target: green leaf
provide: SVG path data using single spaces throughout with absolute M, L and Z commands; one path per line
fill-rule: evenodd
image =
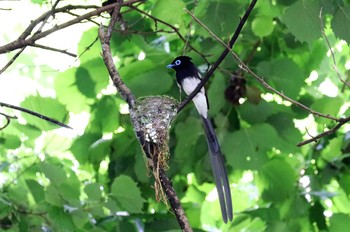
M 182 17 L 185 13 L 184 9 L 185 7 L 185 3 L 181 0 L 173 0 L 171 1 L 156 1 L 156 2 L 153 9 L 152 10 L 152 15 L 163 20 L 172 25 L 177 24 L 181 26 L 183 25 L 183 23 L 181 19 Z M 158 24 L 162 27 L 164 25 Z
M 350 42 L 350 33 L 349 35 L 350 27 L 350 5 L 345 6 L 343 7 L 339 5 L 339 9 L 334 13 L 333 18 L 331 22 L 331 25 L 334 32 L 337 37 L 344 40 L 349 44 Z
M 194 153 L 195 146 L 197 141 L 200 137 L 200 135 L 204 133 L 199 116 L 195 117 L 190 116 L 183 121 L 178 123 L 175 129 L 176 139 L 175 155 L 174 160 L 175 158 L 177 164 L 181 165 L 181 170 L 184 172 L 188 172 L 193 171 L 193 164 L 194 160 L 198 159 L 199 155 L 200 156 L 204 157 L 205 153 L 199 154 Z
M 284 159 L 280 158 L 275 158 L 266 163 L 263 167 L 260 173 L 265 183 L 265 189 L 263 193 L 263 198 L 268 201 L 276 202 L 280 202 L 288 198 L 296 187 L 297 181 L 297 174 L 291 166 Z
M 76 229 L 73 222 L 72 217 L 71 215 L 66 212 L 64 212 L 63 208 L 56 207 L 52 206 L 54 207 L 48 207 L 48 209 L 47 211 L 50 219 L 55 222 L 54 225 L 54 230 L 57 231 L 73 231 Z
M 100 92 L 102 89 L 106 88 L 109 82 L 109 74 L 105 65 L 103 61 L 100 56 L 97 56 L 96 58 L 88 60 L 87 62 L 81 64 L 79 67 L 85 69 L 88 73 L 90 76 L 93 86 L 90 82 L 90 88 L 95 92 L 95 96 L 92 97 L 96 98 L 96 94 Z
M 66 181 L 67 182 L 62 183 L 59 188 L 60 197 L 61 197 L 69 204 L 78 207 L 80 206 L 79 195 L 80 197 L 80 184 L 79 180 L 75 177 L 70 176 Z
M 90 145 L 88 153 L 89 159 L 91 163 L 96 165 L 99 166 L 100 162 L 108 155 L 111 149 L 111 140 L 104 139 L 100 138 L 92 144 Z
M 44 151 L 48 153 L 48 154 L 52 154 L 55 153 L 69 150 L 69 149 L 71 145 L 71 139 L 64 136 L 59 135 L 54 133 L 47 133 L 43 142 Z
M 350 195 L 350 173 L 345 173 L 347 174 L 343 174 L 340 178 L 339 183 L 340 185 L 344 190 L 347 195 Z
M 43 186 L 38 183 L 37 181 L 30 179 L 25 179 L 26 183 L 36 203 L 38 203 L 42 202 L 45 198 L 45 194 Z
M 303 72 L 298 65 L 291 60 L 286 58 L 281 59 L 269 62 L 265 61 L 261 62 L 257 67 L 257 73 L 265 79 L 268 83 L 274 87 L 279 91 L 292 98 L 297 98 L 302 86 L 304 85 L 304 80 L 305 78 Z
M 330 140 L 328 146 L 324 147 L 326 148 L 322 150 L 321 153 L 322 158 L 329 162 L 335 161 L 342 153 L 342 146 L 343 140 L 341 137 L 337 137 Z
M 163 67 L 156 63 L 151 61 L 151 59 L 147 59 L 142 61 L 136 61 L 127 65 L 124 67 L 120 68 L 120 74 L 123 78 L 123 80 L 128 87 L 129 87 L 136 97 L 140 97 L 150 95 L 156 95 L 163 94 L 171 89 L 173 85 L 175 80 L 170 76 L 166 67 Z
M 41 170 L 54 186 L 59 186 L 66 181 L 67 177 L 65 172 L 62 168 L 47 162 L 44 162 L 39 165 Z
M 341 97 L 337 97 L 333 98 L 329 97 L 323 97 L 325 98 L 318 99 L 311 105 L 311 109 L 315 110 L 315 111 L 329 115 L 335 117 L 337 117 L 339 113 L 341 107 L 344 103 L 344 102 Z M 330 120 L 322 117 L 316 117 L 315 119 L 317 123 L 324 124 L 329 123 Z
M 205 25 L 216 35 L 220 37 L 226 36 L 230 33 L 232 33 L 232 28 L 235 28 L 239 21 L 239 15 L 241 15 L 241 9 L 243 6 L 243 4 L 240 4 L 234 1 L 201 1 L 196 9 L 197 17 L 201 22 Z M 202 35 L 208 36 L 208 32 L 201 28 L 196 32 Z
M 167 70 L 153 70 L 135 76 L 130 80 L 126 81 L 126 82 L 130 87 L 135 94 L 135 96 L 159 95 L 169 91 L 172 86 L 174 82 L 174 81 L 169 74 L 165 72 Z
M 130 213 L 140 213 L 142 208 L 145 201 L 141 196 L 141 193 L 137 185 L 131 178 L 127 176 L 121 175 L 115 179 L 111 187 L 111 197 L 113 197 L 116 202 L 125 210 Z
M 79 59 L 81 63 L 83 63 L 90 60 L 94 58 L 98 58 L 102 60 L 100 55 L 101 51 L 101 45 L 99 41 L 97 40 L 98 34 L 98 27 L 92 27 L 92 28 L 84 32 L 79 42 L 78 47 L 78 54 L 80 54 Z M 103 67 L 105 67 L 104 64 Z
M 296 38 L 298 40 L 302 42 L 306 41 L 306 42 L 310 43 L 312 42 L 321 36 L 321 31 L 320 26 L 321 24 L 319 18 L 320 7 L 318 1 L 310 1 L 298 0 L 292 6 L 287 7 L 282 17 L 286 25 L 289 30 Z
M 282 113 L 278 113 L 268 118 L 267 122 L 268 122 L 274 127 L 281 139 L 281 140 L 285 141 L 284 145 L 280 146 L 278 146 L 281 151 L 287 154 L 288 153 L 293 153 L 300 152 L 300 148 L 297 147 L 296 144 L 302 141 L 302 135 L 299 130 L 295 127 L 293 120 L 294 120 L 294 114 Z
M 350 227 L 350 217 L 348 214 L 336 213 L 332 215 L 329 220 L 330 225 L 329 230 L 331 232 L 347 232 Z
M 119 107 L 116 103 L 115 97 L 111 96 L 104 96 L 104 97 L 100 99 L 97 103 L 93 105 L 89 125 L 87 130 L 91 132 L 112 132 L 116 130 L 118 128 L 119 124 L 119 119 L 120 115 L 119 111 Z
M 70 150 L 74 154 L 75 158 L 79 161 L 80 164 L 82 164 L 86 163 L 89 159 L 88 153 L 91 145 L 96 141 L 101 138 L 102 135 L 98 133 L 92 134 L 94 133 L 85 133 L 74 141 Z
M 3 144 L 6 148 L 11 149 L 15 149 L 21 146 L 22 143 L 19 137 L 18 139 L 18 136 L 17 136 L 6 134 L 4 138 L 5 140 Z
M 271 34 L 274 28 L 273 21 L 273 20 L 271 17 L 267 16 L 256 16 L 252 22 L 252 30 L 254 34 L 261 38 L 262 38 Z
M 79 113 L 83 111 L 89 111 L 90 105 L 89 107 L 89 103 L 91 103 L 92 99 L 88 100 L 85 95 L 82 94 L 78 89 L 77 84 L 76 86 L 75 70 L 73 69 L 68 69 L 67 71 L 63 72 L 60 73 L 55 79 L 55 83 L 54 83 L 58 101 L 64 104 L 70 112 L 77 113 Z
M 209 114 L 211 115 L 215 115 L 225 106 L 226 102 L 225 98 L 224 93 L 226 86 L 226 81 L 224 76 L 219 72 L 215 74 L 215 75 L 209 89 L 208 89 L 209 109 Z
M 101 184 L 100 186 L 98 183 L 91 183 L 87 185 L 86 185 L 84 189 L 85 193 L 87 194 L 89 202 L 90 201 L 100 201 L 102 198 Z
M 29 205 L 27 194 L 28 193 L 28 189 L 24 183 L 25 182 L 20 180 L 19 182 L 8 190 L 8 195 L 10 202 L 14 203 L 12 204 L 20 205 L 23 207 L 28 207 Z
M 46 3 L 46 0 L 31 0 L 32 3 L 33 1 L 33 3 L 42 5 L 45 1 Z
M 65 107 L 65 106 L 61 104 L 52 98 L 45 98 L 37 96 L 28 96 L 21 104 L 22 107 L 43 115 L 56 120 L 63 123 L 67 120 L 68 116 L 68 112 Z M 29 124 L 34 125 L 39 128 L 43 130 L 51 130 L 60 127 L 54 124 L 40 118 L 30 115 L 26 113 L 22 113 L 23 119 L 24 117 Z
M 96 97 L 95 86 L 95 84 L 90 74 L 87 69 L 84 68 L 84 66 L 79 66 L 81 67 L 77 68 L 75 76 L 76 76 L 76 85 L 79 91 L 84 95 L 89 98 L 93 98 Z
M 3 196 L 0 196 L 0 219 L 6 218 L 7 215 L 10 214 L 11 210 L 11 204 L 5 201 L 6 200 L 1 197 Z
M 45 201 L 51 205 L 61 207 L 63 206 L 64 202 L 60 194 L 59 187 L 58 189 L 56 185 L 51 184 L 45 188 Z
M 267 102 L 263 100 L 258 104 L 252 104 L 247 101 L 245 102 L 237 109 L 241 117 L 246 121 L 251 124 L 256 124 L 265 122 L 268 117 L 275 113 L 276 113 L 276 107 L 273 107 L 274 103 L 270 102 Z
M 222 144 L 222 150 L 226 157 L 228 162 L 233 168 L 244 169 L 259 169 L 268 159 L 266 155 L 266 151 L 271 150 L 273 146 L 278 148 L 284 145 L 285 142 L 280 140 L 279 136 L 273 127 L 267 124 L 258 124 L 248 128 L 244 128 L 231 134 L 226 135 Z

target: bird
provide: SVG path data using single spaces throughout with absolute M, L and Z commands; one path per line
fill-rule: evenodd
M 210 155 L 211 164 L 219 200 L 223 220 L 226 224 L 228 220 L 232 222 L 233 215 L 231 193 L 227 173 L 225 167 L 223 155 L 222 155 L 216 134 L 208 114 L 209 107 L 208 100 L 204 87 L 203 86 L 193 99 L 194 104 L 201 117 L 203 124 Z M 201 75 L 198 69 L 192 62 L 190 57 L 186 56 L 177 56 L 167 67 L 175 70 L 176 74 L 176 80 L 179 88 L 183 90 L 187 95 L 191 94 L 201 81 Z

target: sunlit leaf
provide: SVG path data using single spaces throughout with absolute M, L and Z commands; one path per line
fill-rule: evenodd
M 344 6 L 346 7 L 339 6 L 339 8 L 335 13 L 333 16 L 332 23 L 332 28 L 336 36 L 344 40 L 349 44 L 350 42 L 350 36 L 348 32 L 349 32 L 350 28 L 350 6 Z
M 99 184 L 95 183 L 91 183 L 91 184 L 86 185 L 84 189 L 85 192 L 88 196 L 88 200 L 93 201 L 97 201 L 101 200 L 102 196 L 101 186 Z
M 45 195 L 43 186 L 41 185 L 36 181 L 31 179 L 27 179 L 26 182 L 27 185 L 32 195 L 36 202 L 37 203 L 39 203 L 45 199 Z
M 267 124 L 258 124 L 248 128 L 244 128 L 231 134 L 227 134 L 222 144 L 222 150 L 225 154 L 228 162 L 232 167 L 242 169 L 258 169 L 264 165 L 268 160 L 266 153 L 268 151 L 273 147 L 280 148 L 284 146 L 285 142 L 280 139 L 277 133 L 273 127 Z
M 255 34 L 260 37 L 264 37 L 270 35 L 272 32 L 274 27 L 272 18 L 271 17 L 263 16 L 259 16 L 261 17 L 256 17 L 252 23 L 252 29 L 254 33 Z
M 52 98 L 44 98 L 37 96 L 30 96 L 25 99 L 21 104 L 22 107 L 35 112 L 63 123 L 67 120 L 68 115 L 68 111 L 66 110 L 65 106 L 61 104 Z M 22 113 L 23 118 L 25 118 L 28 123 L 34 125 L 43 130 L 51 130 L 59 127 L 57 125 L 42 119 L 26 113 Z
M 141 209 L 145 200 L 141 197 L 141 193 L 135 182 L 129 177 L 127 176 L 119 176 L 119 177 L 115 179 L 112 185 L 111 190 L 111 195 L 118 204 L 125 210 L 131 213 L 137 213 L 141 212 Z
M 263 198 L 270 200 L 274 202 L 280 202 L 284 200 L 289 197 L 296 186 L 297 177 L 296 173 L 293 169 L 285 160 L 276 158 L 271 160 L 264 165 L 261 173 L 266 185 L 265 191 L 263 193 Z
M 110 132 L 114 131 L 118 128 L 119 124 L 119 115 L 120 115 L 118 107 L 114 98 L 112 97 L 106 96 L 102 98 L 93 106 L 90 121 L 88 125 L 88 129 L 86 129 L 90 132 Z
M 277 90 L 281 92 L 287 96 L 293 98 L 297 97 L 304 83 L 305 78 L 302 71 L 295 62 L 289 59 L 281 59 L 269 62 L 265 61 L 259 64 L 257 68 L 258 70 L 258 74 L 264 78 L 269 84 L 274 86 Z
M 319 15 L 319 11 L 320 7 L 317 1 L 296 1 L 293 5 L 289 6 L 285 11 L 282 17 L 287 27 L 290 31 L 299 41 L 303 42 L 305 41 L 310 43 L 320 37 L 321 35 Z
M 340 213 L 336 213 L 338 214 L 333 214 L 331 218 L 330 216 L 330 224 L 329 231 L 334 232 L 346 232 L 350 225 L 350 219 L 349 215 Z
M 210 109 L 209 113 L 210 115 L 214 115 L 218 113 L 220 109 L 222 109 L 227 103 L 225 99 L 224 92 L 226 85 L 225 77 L 219 73 L 218 75 L 215 75 L 208 91 L 209 107 Z M 211 99 L 215 99 L 215 101 L 211 101 Z

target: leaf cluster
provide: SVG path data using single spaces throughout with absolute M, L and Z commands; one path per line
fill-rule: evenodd
M 169 231 L 179 229 L 175 219 L 166 205 L 155 200 L 154 179 L 147 173 L 144 158 L 130 122 L 127 106 L 110 82 L 106 68 L 100 55 L 100 42 L 92 43 L 97 36 L 98 25 L 92 24 L 90 28 L 83 33 L 78 45 L 79 65 L 54 74 L 53 84 L 44 80 L 44 67 L 37 67 L 41 74 L 39 81 L 32 70 L 29 77 L 54 93 L 51 98 L 39 92 L 21 101 L 21 106 L 70 124 L 75 129 L 68 132 L 39 119 L 23 114 L 18 121 L 12 120 L 9 126 L 0 131 L 0 228 L 12 231 L 137 231 L 140 226 L 146 231 Z M 270 91 L 239 67 L 234 58 L 228 55 L 207 85 L 210 112 L 225 156 L 233 194 L 234 222 L 226 225 L 222 224 L 201 121 L 193 105 L 189 104 L 178 116 L 172 126 L 169 145 L 170 155 L 168 172 L 192 226 L 199 232 L 219 227 L 222 231 L 323 231 L 345 231 L 349 226 L 350 205 L 349 134 L 347 124 L 335 133 L 302 147 L 296 147 L 297 143 L 334 127 L 336 122 L 328 118 L 314 116 Z M 343 79 L 348 80 L 350 7 L 347 1 L 276 0 L 258 2 L 233 49 L 252 70 L 276 90 L 314 110 L 337 118 L 349 116 L 349 90 L 339 79 L 325 39 L 322 35 L 323 29 L 335 54 L 336 67 Z M 187 8 L 224 42 L 228 41 L 245 10 L 249 2 L 220 0 L 200 1 L 177 0 L 169 1 L 157 1 L 149 0 L 134 8 L 122 7 L 122 23 L 115 28 L 111 42 L 116 65 L 123 80 L 136 97 L 155 95 L 167 95 L 178 99 L 186 97 L 180 95 L 174 79 L 174 73 L 164 67 L 183 52 L 192 57 L 203 73 L 208 69 L 208 63 L 214 63 L 224 48 L 182 9 Z M 244 89 L 234 101 L 224 93 L 229 88 Z M 33 4 L 45 5 L 46 1 L 32 0 Z M 33 65 L 29 58 L 20 62 Z M 245 80 L 237 83 L 236 78 Z

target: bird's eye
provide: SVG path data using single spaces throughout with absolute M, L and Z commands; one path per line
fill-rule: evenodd
M 175 65 L 180 65 L 181 63 L 181 61 L 180 60 L 176 60 L 175 63 Z

